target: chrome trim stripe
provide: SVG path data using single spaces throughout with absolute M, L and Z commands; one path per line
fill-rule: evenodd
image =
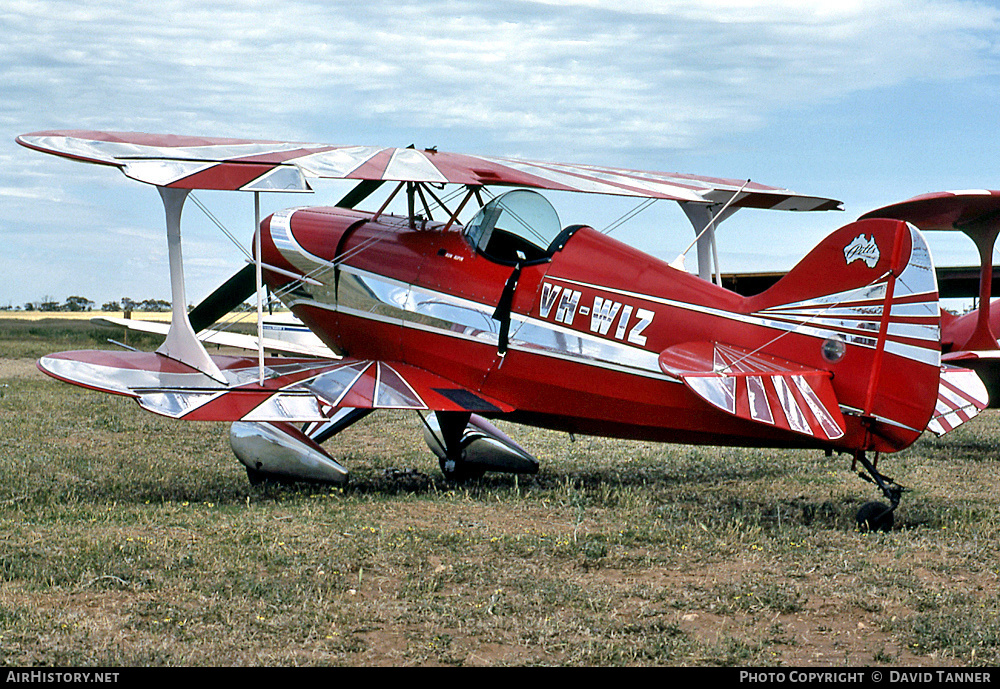
M 791 322 L 778 319 L 785 315 L 778 312 L 771 313 L 771 309 L 825 302 L 829 297 L 819 298 L 810 302 L 803 302 L 776 307 L 752 314 L 738 314 L 710 307 L 683 302 L 625 290 L 616 289 L 556 276 L 546 276 L 547 279 L 644 300 L 680 309 L 728 319 L 733 321 L 825 339 L 845 334 L 841 331 L 812 325 L 820 319 L 804 319 L 800 322 Z M 939 365 L 941 352 L 937 351 L 937 360 L 928 354 L 928 349 L 902 343 L 893 343 L 893 347 L 887 349 L 897 356 L 924 363 Z M 874 331 L 871 338 L 858 335 L 847 335 L 847 342 L 853 345 L 875 349 L 878 331 Z M 884 284 L 875 293 L 881 292 L 883 300 L 885 293 Z M 850 290 L 840 294 L 849 296 L 858 290 Z M 863 288 L 867 290 L 880 287 L 876 285 L 871 288 Z M 838 303 L 831 299 L 830 303 Z
M 608 370 L 676 383 L 682 383 L 679 379 L 664 373 L 659 369 L 657 355 L 651 351 L 640 350 L 649 360 L 650 364 L 644 367 L 638 367 L 610 360 L 587 358 L 565 351 L 545 348 L 522 341 L 512 339 L 508 349 L 587 365 Z M 296 298 L 287 302 L 289 306 L 308 306 L 332 312 L 339 312 L 352 316 L 405 327 L 496 347 L 498 342 L 495 334 L 480 330 L 476 331 L 447 329 L 414 321 L 401 321 L 368 311 L 327 304 L 309 299 Z M 586 334 L 536 319 L 530 319 L 534 325 L 553 332 L 553 336 L 564 335 L 570 337 L 586 338 Z M 523 323 L 525 319 L 515 316 L 515 320 Z M 635 349 L 620 345 L 616 345 L 623 349 Z M 601 342 L 597 337 L 592 339 Z
M 408 283 L 347 265 L 341 265 L 340 300 L 327 299 L 323 289 L 304 285 L 285 302 L 290 306 L 307 305 L 326 310 L 442 334 L 497 346 L 499 325 L 492 317 L 495 306 Z M 658 364 L 658 354 L 635 346 L 576 330 L 541 319 L 513 314 L 509 346 L 520 351 L 563 355 L 567 360 L 597 362 L 616 370 L 637 370 L 649 377 L 664 378 Z M 274 224 L 280 232 L 285 232 L 286 222 Z M 277 239 L 290 248 L 293 240 Z M 313 267 L 299 264 L 299 268 L 307 272 Z M 309 260 L 308 254 L 304 252 L 299 257 Z

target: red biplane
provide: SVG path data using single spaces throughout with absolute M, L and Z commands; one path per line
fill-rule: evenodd
M 812 211 L 840 208 L 837 201 L 734 180 L 452 154 L 430 150 L 354 147 L 122 133 L 66 131 L 22 135 L 17 142 L 39 151 L 118 168 L 131 178 L 157 186 L 165 204 L 174 314 L 166 339 L 156 352 L 75 351 L 45 356 L 38 366 L 52 377 L 89 388 L 129 396 L 147 410 L 175 418 L 232 422 L 232 446 L 252 478 L 271 475 L 329 481 L 344 480 L 347 471 L 319 444 L 374 409 L 418 410 L 425 422 L 425 435 L 447 477 L 460 478 L 492 471 L 535 472 L 538 460 L 485 419 L 497 418 L 580 434 L 696 444 L 815 448 L 850 453 L 891 504 L 864 508 L 858 519 L 890 525 L 902 488 L 876 469 L 878 456 L 908 447 L 933 423 L 954 427 L 977 414 L 988 401 L 975 373 L 942 365 L 937 285 L 929 251 L 919 230 L 899 220 L 883 218 L 854 221 L 830 235 L 772 288 L 744 298 L 708 280 L 716 224 L 740 207 Z M 334 207 L 287 209 L 256 223 L 254 262 L 188 315 L 186 308 L 180 245 L 180 212 L 190 189 L 310 192 L 309 177 L 359 180 L 353 191 Z M 698 233 L 700 276 L 691 275 L 583 225 L 562 226 L 555 210 L 537 189 L 673 200 L 681 204 Z M 257 337 L 258 356 L 210 356 L 198 337 L 218 316 L 257 291 L 260 313 L 262 282 L 330 349 L 324 357 L 264 357 L 264 338 Z M 363 213 L 355 207 L 386 181 L 394 188 L 377 210 Z M 386 208 L 401 191 L 409 207 L 406 215 L 391 215 Z M 442 189 L 456 184 L 460 193 L 449 202 Z M 515 188 L 493 197 L 486 190 L 497 186 Z

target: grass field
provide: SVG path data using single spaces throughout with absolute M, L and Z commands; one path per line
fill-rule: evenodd
M 859 504 L 880 496 L 849 471 L 849 459 L 814 452 L 701 448 L 579 438 L 511 425 L 501 426 L 542 459 L 542 470 L 534 477 L 491 476 L 463 487 L 446 483 L 421 438 L 420 419 L 411 415 L 374 414 L 327 444 L 352 469 L 351 483 L 342 488 L 251 486 L 228 446 L 228 425 L 175 422 L 143 412 L 131 401 L 59 384 L 37 372 L 33 359 L 47 352 L 100 346 L 122 337 L 79 322 L 2 319 L 0 325 L 0 662 L 6 665 L 594 665 L 991 666 L 1000 663 L 1000 495 L 996 470 L 1000 418 L 992 411 L 940 440 L 926 438 L 879 466 L 908 488 L 891 534 L 858 534 L 852 521 Z

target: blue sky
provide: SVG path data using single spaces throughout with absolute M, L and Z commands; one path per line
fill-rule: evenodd
M 1000 7 L 976 0 L 894 0 L 821 2 L 740 0 L 643 2 L 458 0 L 443 2 L 160 1 L 138 9 L 134 3 L 6 1 L 0 9 L 0 130 L 0 239 L 0 306 L 80 295 L 96 300 L 170 298 L 162 209 L 155 189 L 129 180 L 112 169 L 76 164 L 18 147 L 15 135 L 45 129 L 105 129 L 391 146 L 436 146 L 443 150 L 741 178 L 843 200 L 846 212 L 806 214 L 742 210 L 720 227 L 720 256 L 724 271 L 788 269 L 825 235 L 875 207 L 934 190 L 1000 187 L 1000 152 L 996 132 L 1000 59 Z M 241 265 L 242 256 L 191 202 L 185 209 L 184 243 L 189 301 L 198 301 Z M 662 201 L 614 235 L 670 261 L 694 235 L 677 207 Z M 600 229 L 636 205 L 632 200 L 553 198 L 564 223 L 586 222 Z M 244 242 L 252 234 L 252 197 L 200 191 L 197 196 Z M 975 264 L 972 243 L 959 235 L 929 235 L 938 265 Z M 334 203 L 346 188 L 340 183 L 320 183 L 314 196 L 265 196 L 264 213 L 289 205 Z

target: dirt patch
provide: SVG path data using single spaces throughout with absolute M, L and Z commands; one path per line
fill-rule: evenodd
M 22 379 L 41 378 L 45 376 L 38 369 L 36 365 L 36 360 L 27 358 L 11 359 L 0 358 L 0 379 Z

